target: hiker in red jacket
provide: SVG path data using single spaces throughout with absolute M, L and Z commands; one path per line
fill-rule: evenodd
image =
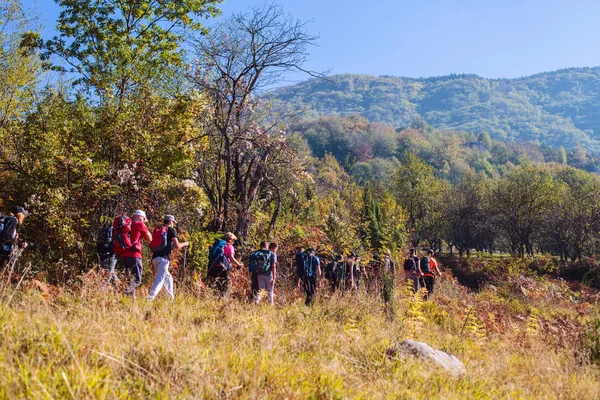
M 145 212 L 141 210 L 136 210 L 132 217 L 131 231 L 130 232 L 131 247 L 128 248 L 121 252 L 120 256 L 123 264 L 133 277 L 129 285 L 125 290 L 124 293 L 130 295 L 135 296 L 135 289 L 142 283 L 142 272 L 143 268 L 142 257 L 142 252 L 143 240 L 150 242 L 152 237 L 146 225 L 147 220 Z

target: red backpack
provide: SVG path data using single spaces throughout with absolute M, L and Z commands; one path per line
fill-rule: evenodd
M 114 250 L 117 255 L 120 255 L 134 247 L 135 243 L 132 243 L 131 238 L 131 232 L 132 220 L 126 215 L 121 215 L 123 216 L 116 217 L 113 222 Z
M 152 234 L 152 239 L 149 245 L 150 248 L 153 253 L 157 253 L 165 250 L 168 246 L 168 241 L 167 239 L 168 227 L 161 227 L 155 228 Z

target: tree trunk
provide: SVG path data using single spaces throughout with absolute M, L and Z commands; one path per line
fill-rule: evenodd
M 282 206 L 282 202 L 281 193 L 279 187 L 273 183 L 269 178 L 268 183 L 273 187 L 276 193 L 277 197 L 277 204 L 272 216 L 269 227 L 267 236 L 270 241 L 271 235 L 276 228 L 277 220 L 281 210 Z

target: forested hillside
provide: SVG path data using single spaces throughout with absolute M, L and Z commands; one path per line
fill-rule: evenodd
M 600 151 L 600 67 L 561 70 L 517 79 L 488 79 L 473 75 L 453 75 L 441 77 L 415 79 L 389 76 L 374 76 L 347 74 L 331 76 L 327 80 L 315 79 L 292 86 L 280 88 L 268 96 L 277 99 L 293 109 L 308 109 L 307 117 L 312 118 L 324 115 L 342 115 L 360 114 L 370 121 L 388 123 L 397 128 L 406 128 L 415 120 L 421 118 L 436 128 L 458 130 L 479 133 L 486 131 L 493 137 L 513 141 L 535 141 L 555 147 L 562 146 L 568 149 L 582 146 L 595 152 Z

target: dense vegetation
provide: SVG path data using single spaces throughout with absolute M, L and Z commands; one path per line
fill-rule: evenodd
M 4 144 L 0 166 L 4 207 L 25 203 L 32 212 L 23 233 L 33 245 L 27 252 L 20 269 L 28 265 L 32 272 L 46 272 L 53 282 L 71 282 L 95 263 L 94 243 L 101 226 L 118 214 L 144 207 L 154 222 L 166 213 L 175 213 L 194 244 L 190 255 L 191 269 L 203 273 L 206 248 L 217 232 L 232 230 L 240 236 L 242 254 L 265 237 L 286 244 L 303 244 L 318 248 L 324 256 L 356 250 L 369 253 L 387 248 L 399 257 L 407 245 L 421 245 L 469 255 L 473 250 L 521 255 L 551 254 L 580 263 L 600 251 L 600 178 L 592 173 L 599 159 L 582 149 L 568 150 L 531 143 L 522 146 L 491 138 L 487 131 L 480 134 L 436 130 L 418 117 L 405 129 L 359 117 L 330 117 L 292 122 L 283 110 L 259 96 L 262 87 L 275 83 L 283 70 L 300 68 L 306 57 L 306 49 L 316 38 L 305 32 L 303 23 L 289 18 L 276 6 L 266 6 L 218 23 L 209 34 L 195 17 L 217 14 L 212 2 L 192 0 L 178 8 L 140 1 L 127 6 L 104 1 L 100 10 L 77 0 L 65 1 L 57 29 L 61 35 L 46 42 L 35 33 L 16 0 L 2 12 L 5 21 L 3 79 L 5 107 L 0 132 Z M 45 69 L 70 80 L 71 87 L 60 82 L 40 89 L 37 78 Z M 185 29 L 197 35 L 182 34 Z
M 571 149 L 578 146 L 597 153 L 600 149 L 600 116 L 597 111 L 600 104 L 600 68 L 584 68 L 555 71 L 517 79 L 488 79 L 472 75 L 453 75 L 441 77 L 416 79 L 387 76 L 378 77 L 363 75 L 338 75 L 330 77 L 325 81 L 316 79 L 277 90 L 269 95 L 294 109 L 306 109 L 312 118 L 325 115 L 362 115 L 372 122 L 388 123 L 397 128 L 406 128 L 416 119 L 421 118 L 436 128 L 459 130 L 477 133 L 487 131 L 494 138 L 520 142 L 536 140 L 546 145 Z

